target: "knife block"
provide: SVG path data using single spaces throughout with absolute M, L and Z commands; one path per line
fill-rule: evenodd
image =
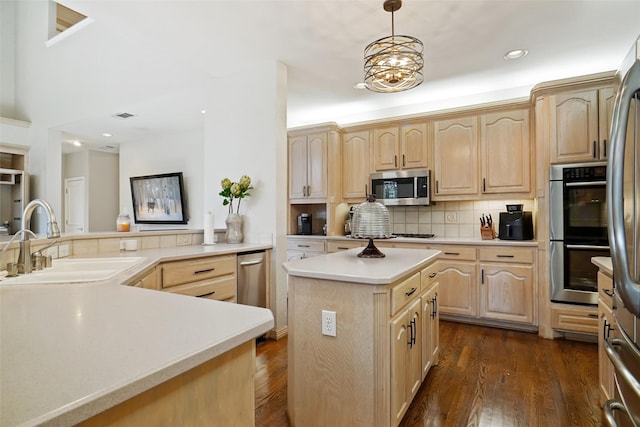
M 493 226 L 489 227 L 490 226 L 483 226 L 480 228 L 481 236 L 482 240 L 491 240 L 495 239 L 496 235 Z

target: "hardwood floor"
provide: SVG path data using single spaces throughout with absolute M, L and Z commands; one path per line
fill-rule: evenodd
M 431 370 L 400 425 L 404 427 L 425 426 L 601 426 L 598 385 L 598 357 L 596 344 L 564 340 L 545 340 L 534 334 L 440 321 L 440 363 Z M 256 426 L 285 427 L 289 425 L 286 416 L 287 392 L 287 338 L 279 341 L 266 341 L 257 346 L 256 403 Z

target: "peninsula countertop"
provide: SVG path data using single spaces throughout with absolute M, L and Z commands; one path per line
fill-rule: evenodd
M 0 425 L 15 426 L 42 425 L 73 425 L 157 385 L 264 333 L 273 327 L 274 322 L 271 310 L 119 285 L 126 277 L 122 276 L 108 281 L 80 284 L 0 286 Z M 126 274 L 131 275 L 160 261 L 270 248 L 270 245 L 222 245 L 196 246 L 125 252 L 120 256 L 145 256 L 145 260 Z
M 347 250 L 284 263 L 283 267 L 290 276 L 313 278 L 345 282 L 354 282 L 367 284 L 380 285 L 390 284 L 399 279 L 407 272 L 427 265 L 436 259 L 441 252 L 440 250 L 383 248 L 384 258 L 361 258 L 356 255 L 363 250 L 361 248 Z

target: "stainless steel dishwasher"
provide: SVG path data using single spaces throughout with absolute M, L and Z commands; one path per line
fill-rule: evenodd
M 237 257 L 237 303 L 242 304 L 266 308 L 266 287 L 267 279 L 266 275 L 267 271 L 266 258 L 266 254 L 264 250 L 255 251 L 239 253 Z

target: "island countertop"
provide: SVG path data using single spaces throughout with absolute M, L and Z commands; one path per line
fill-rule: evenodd
M 345 282 L 353 282 L 376 285 L 390 284 L 399 279 L 409 271 L 425 266 L 437 258 L 441 251 L 437 250 L 417 249 L 383 248 L 384 258 L 361 258 L 356 255 L 362 251 L 362 247 L 283 263 L 283 267 L 290 276 L 313 278 Z
M 272 313 L 265 309 L 119 285 L 116 281 L 89 284 L 2 286 L 0 293 L 0 425 L 14 426 L 41 425 L 73 425 L 191 369 L 223 353 L 268 331 L 274 324 Z M 160 254 L 169 259 L 186 255 L 181 251 Z M 226 252 L 220 248 L 197 251 L 203 253 Z

